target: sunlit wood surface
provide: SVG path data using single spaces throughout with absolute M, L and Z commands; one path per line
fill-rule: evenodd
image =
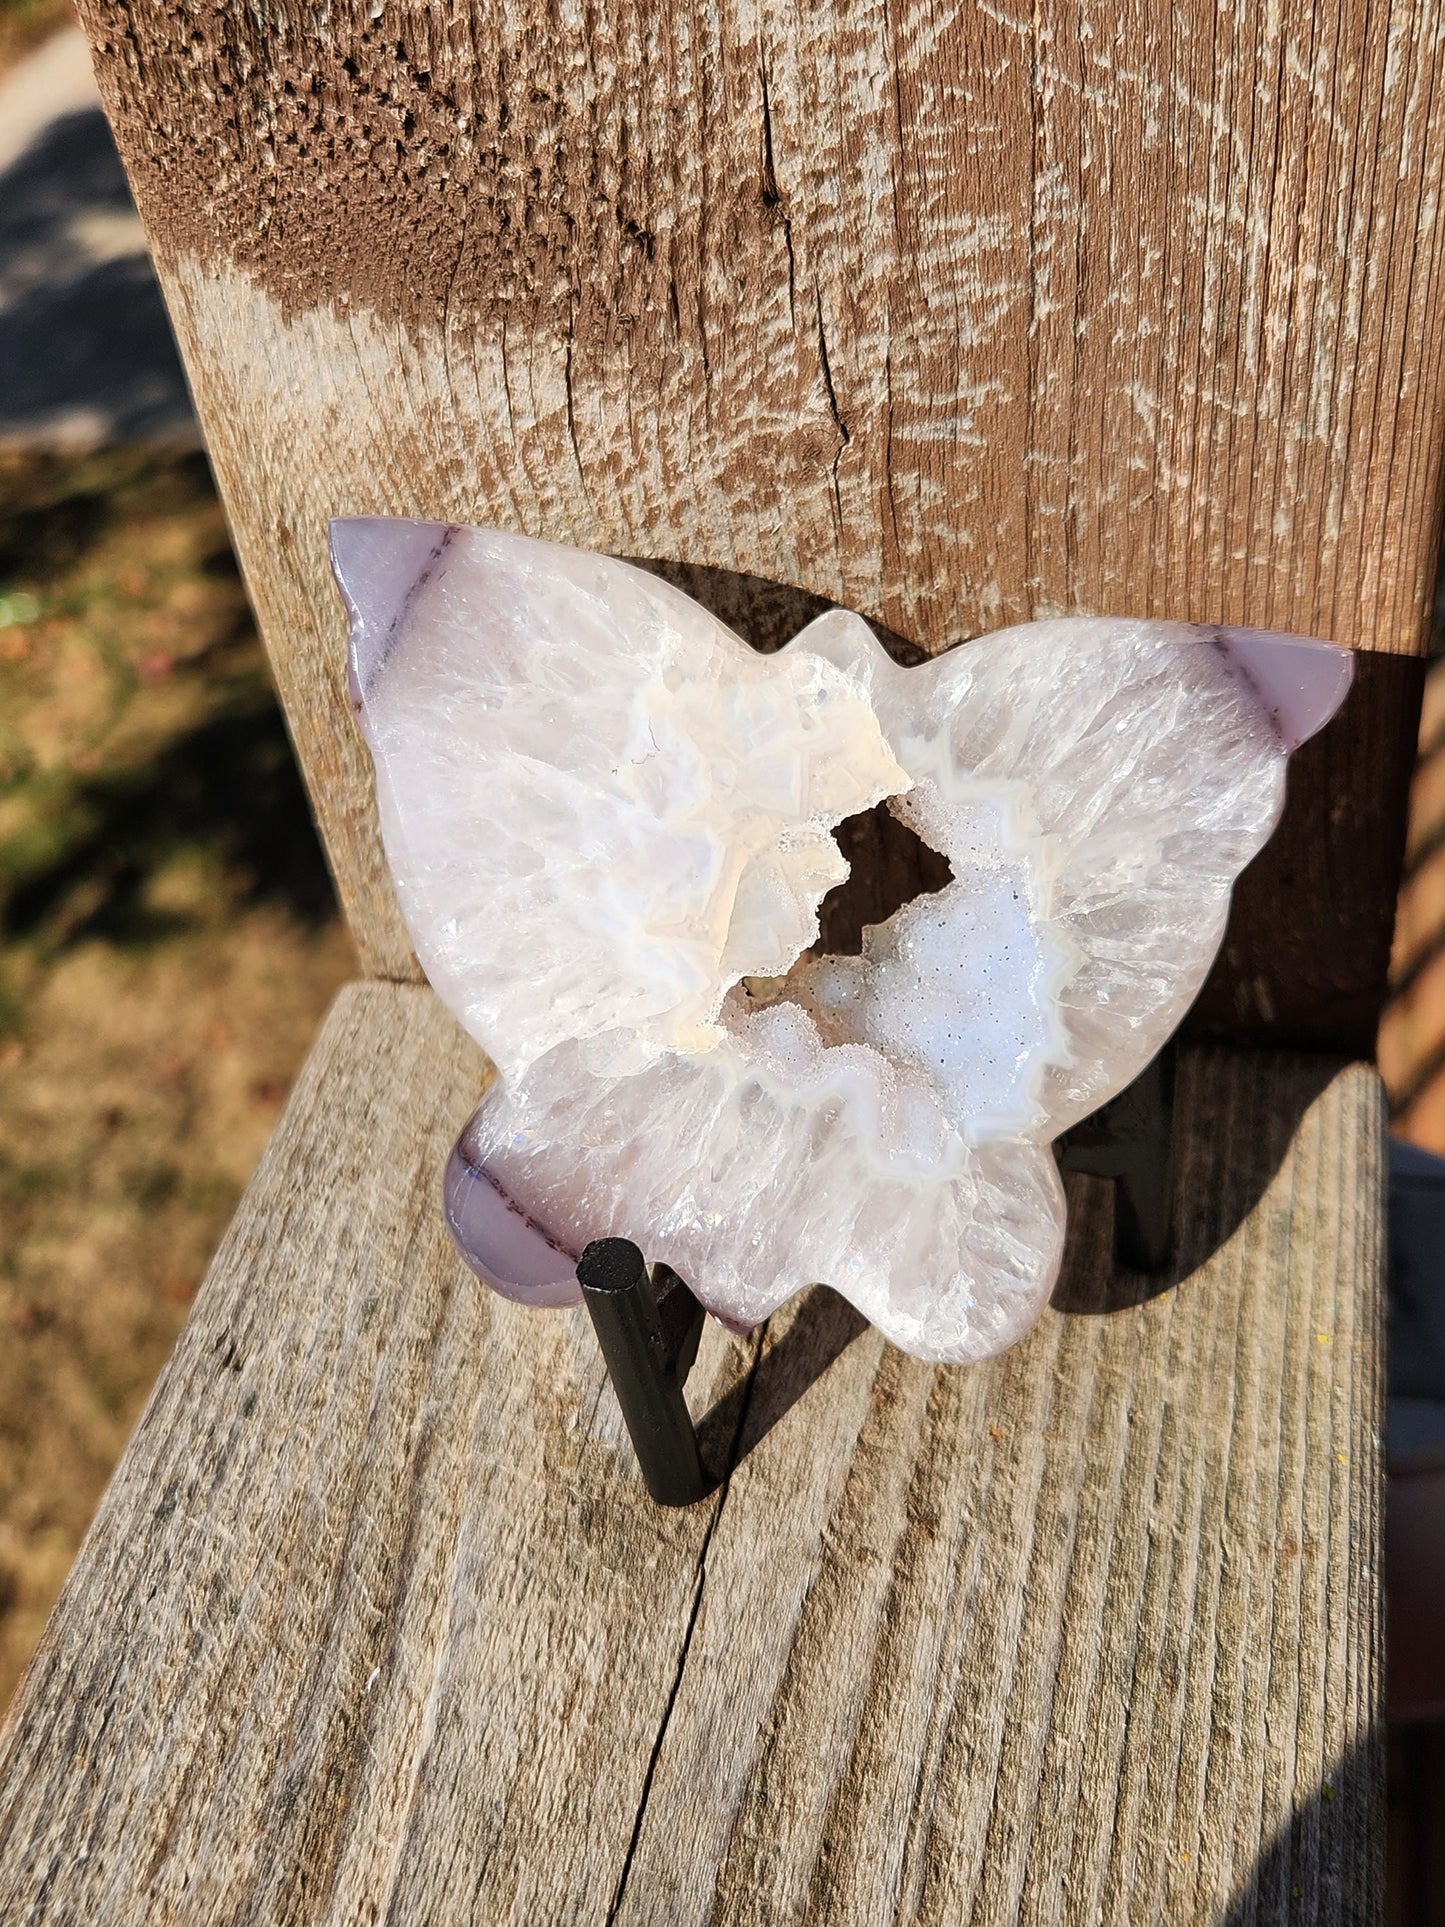
M 770 1323 L 760 1351 L 710 1330 L 692 1391 L 723 1484 L 707 1503 L 666 1513 L 646 1499 L 583 1315 L 527 1313 L 486 1294 L 450 1252 L 436 1206 L 439 1160 L 476 1090 L 479 1060 L 426 990 L 378 985 L 343 992 L 108 1493 L 0 1743 L 0 1919 L 176 1924 L 183 1922 L 701 1922 L 1372 1921 L 1378 1903 L 1377 1599 L 1381 1103 L 1373 1072 L 1319 1058 L 1218 1050 L 1187 1053 L 1181 1069 L 1180 1266 L 1159 1289 L 1110 1266 L 1108 1191 L 1073 1180 L 1071 1247 L 1055 1305 L 1029 1340 L 989 1367 L 934 1369 L 902 1358 L 836 1299 L 817 1294 Z

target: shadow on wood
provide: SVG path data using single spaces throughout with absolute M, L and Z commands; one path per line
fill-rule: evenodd
M 722 1478 L 789 1413 L 855 1339 L 868 1329 L 868 1322 L 853 1306 L 829 1288 L 819 1286 L 811 1291 L 781 1341 L 756 1362 L 753 1370 L 708 1411 L 697 1426 L 702 1459 L 715 1477 Z
M 1370 1057 L 1385 998 L 1424 666 L 1418 659 L 1357 650 L 1354 686 L 1336 718 L 1291 758 L 1284 815 L 1274 835 L 1236 884 L 1229 922 L 1218 959 L 1185 1028 L 1190 1036 L 1343 1050 Z
M 1187 1048 L 1179 1053 L 1174 1184 L 1174 1262 L 1165 1272 L 1150 1275 L 1100 1263 L 1100 1255 L 1112 1248 L 1107 1229 L 1112 1208 L 1112 1186 L 1105 1180 L 1068 1174 L 1069 1233 L 1062 1270 L 1051 1301 L 1054 1310 L 1068 1314 L 1099 1315 L 1122 1311 L 1183 1285 L 1230 1239 L 1256 1209 L 1288 1155 L 1303 1117 L 1341 1071 L 1340 1058 L 1298 1052 L 1270 1061 L 1285 1072 L 1272 1080 L 1268 1097 L 1251 1089 L 1251 1059 Z M 1219 1115 L 1206 1087 L 1226 1064 L 1238 1086 L 1230 1116 L 1234 1142 L 1222 1144 L 1215 1126 Z
M 634 556 L 620 558 L 673 584 L 710 611 L 760 653 L 774 653 L 788 643 L 812 621 L 840 605 L 827 598 L 789 584 L 714 566 Z M 902 666 L 914 666 L 928 659 L 929 652 L 874 616 L 866 617 L 885 652 Z
M 1387 1732 L 1388 1766 L 1387 1927 L 1436 1927 L 1445 1917 L 1445 1722 L 1401 1724 L 1391 1719 Z
M 1299 1803 L 1262 1852 L 1220 1922 L 1220 1927 L 1280 1927 L 1280 1923 L 1329 1923 L 1329 1927 L 1377 1927 L 1384 1881 L 1383 1822 L 1379 1792 L 1383 1777 L 1383 1729 L 1372 1726 L 1334 1769 Z M 1398 1913 L 1392 1908 L 1388 1917 L 1418 1927 L 1433 1927 L 1439 1916 L 1432 1912 Z M 1369 1814 L 1369 1828 L 1341 1823 L 1346 1814 Z

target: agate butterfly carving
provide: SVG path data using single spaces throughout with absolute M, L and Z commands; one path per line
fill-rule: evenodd
M 1050 1142 L 1128 1083 L 1163 1045 L 1193 1000 L 1221 940 L 1232 884 L 1279 818 L 1287 755 L 1335 712 L 1351 680 L 1347 653 L 1303 638 L 1130 620 L 1047 620 L 984 636 L 913 669 L 896 666 L 858 615 L 825 613 L 775 656 L 758 655 L 676 587 L 615 559 L 483 529 L 355 518 L 332 524 L 333 561 L 351 616 L 351 691 L 375 763 L 382 834 L 406 922 L 430 982 L 497 1067 L 493 1084 L 460 1138 L 446 1175 L 448 1221 L 475 1269 L 506 1295 L 547 1306 L 576 1300 L 575 1257 L 590 1238 L 627 1236 L 676 1269 L 710 1310 L 735 1326 L 754 1325 L 804 1285 L 829 1283 L 906 1351 L 931 1360 L 976 1361 L 1020 1338 L 1047 1300 L 1063 1248 L 1064 1200 Z M 847 871 L 832 828 L 881 800 L 949 863 L 953 879 L 866 931 L 860 957 L 817 955 L 818 905 Z

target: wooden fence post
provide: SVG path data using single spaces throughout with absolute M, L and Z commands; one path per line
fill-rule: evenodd
M 1435 213 L 1445 182 L 1444 22 L 1434 2 L 1135 7 L 1086 0 L 921 10 L 848 0 L 566 9 L 339 0 L 321 15 L 296 0 L 212 11 L 82 0 L 108 109 L 154 246 L 244 567 L 348 913 L 369 972 L 415 973 L 375 841 L 366 764 L 342 695 L 341 620 L 323 558 L 327 515 L 378 511 L 480 521 L 684 566 L 728 613 L 778 634 L 791 591 L 840 600 L 930 652 L 998 624 L 1056 611 L 1137 614 L 1304 630 L 1373 652 L 1342 720 L 1295 768 L 1291 820 L 1249 879 L 1202 1019 L 1216 1032 L 1369 1045 L 1384 982 L 1418 681 L 1437 540 L 1445 443 L 1445 247 Z

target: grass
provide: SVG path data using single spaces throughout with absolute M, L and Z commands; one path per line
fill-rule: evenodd
M 75 24 L 76 14 L 71 0 L 0 0 L 0 75 L 16 64 L 56 32 Z
M 203 459 L 127 452 L 82 459 L 0 456 L 0 1706 L 32 1647 L 85 1527 L 335 986 L 354 968 Z

